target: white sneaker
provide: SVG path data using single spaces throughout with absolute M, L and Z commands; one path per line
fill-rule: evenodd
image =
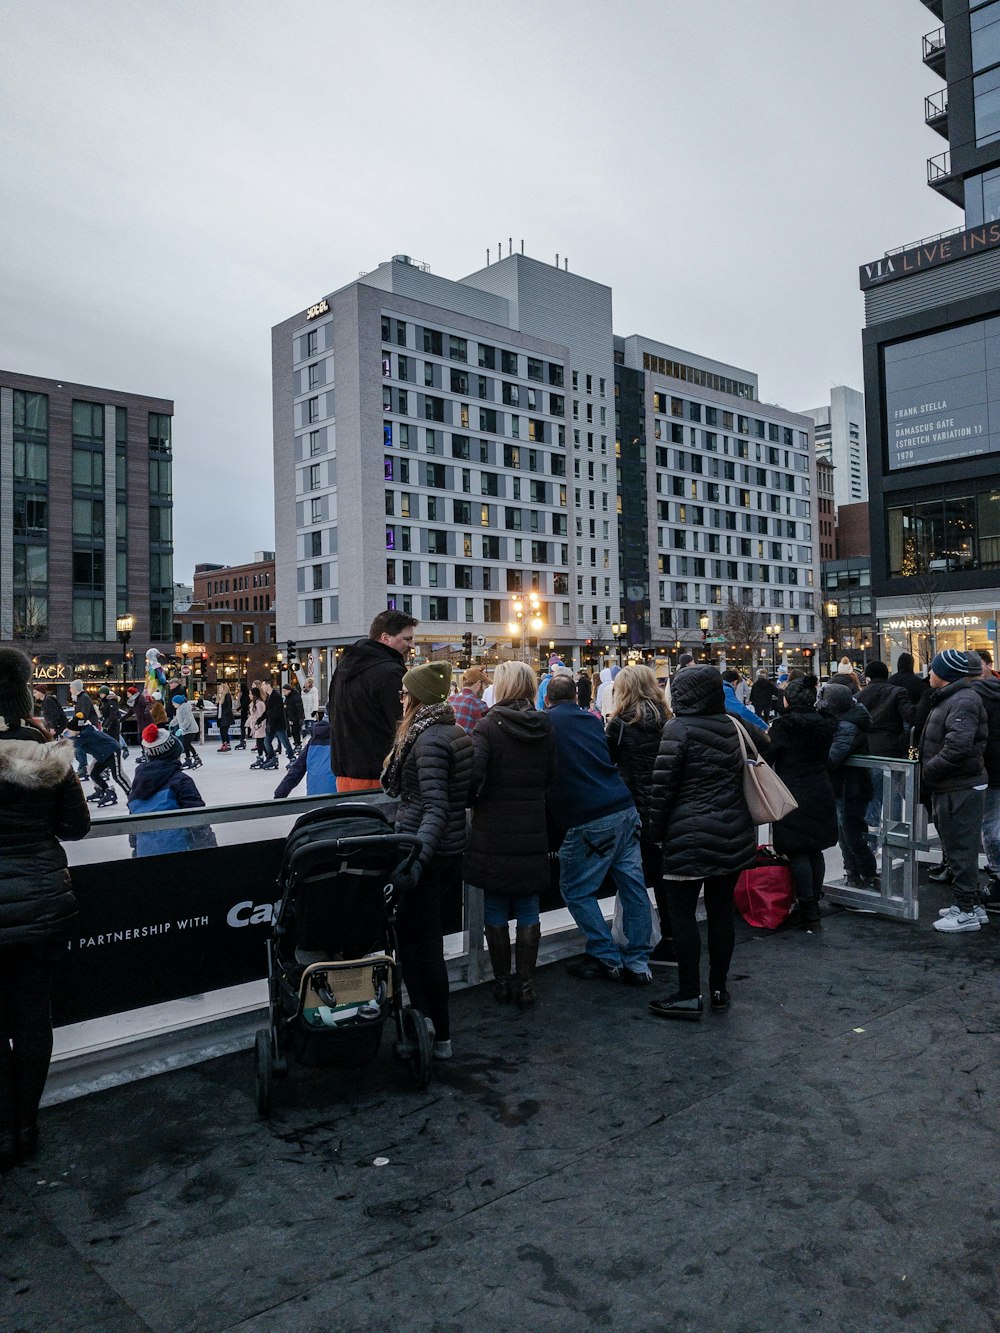
M 966 913 L 956 908 L 955 913 L 941 916 L 933 923 L 935 930 L 949 933 L 976 932 L 981 929 L 980 921 L 974 911 Z
M 981 926 L 988 924 L 989 920 L 986 908 L 980 904 L 974 908 L 974 914 Z M 961 910 L 957 905 L 953 905 L 947 908 L 940 909 L 938 914 L 939 918 L 961 915 Z

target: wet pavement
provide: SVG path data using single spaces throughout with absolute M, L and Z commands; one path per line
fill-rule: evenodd
M 1000 1327 L 997 1285 L 1000 1199 L 996 1190 L 1000 917 L 976 935 L 942 936 L 930 927 L 943 893 L 922 887 L 922 922 L 912 926 L 834 911 L 818 935 L 740 931 L 731 980 L 732 1009 L 690 1025 L 648 1017 L 646 1000 L 667 993 L 672 971 L 646 991 L 569 978 L 560 963 L 539 972 L 539 1008 L 527 1015 L 494 1005 L 485 986 L 453 997 L 455 1060 L 439 1066 L 427 1091 L 412 1091 L 385 1043 L 375 1065 L 356 1072 L 293 1070 L 268 1125 L 255 1117 L 251 1054 L 244 1051 L 44 1110 L 40 1159 L 0 1183 L 0 1329 L 20 1330 L 241 1330 L 245 1333 L 458 1333 L 595 1329 L 761 1333 L 796 1329 L 976 1332 Z

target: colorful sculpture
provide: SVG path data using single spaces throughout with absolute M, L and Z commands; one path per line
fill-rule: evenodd
M 146 670 L 146 694 L 151 697 L 155 691 L 160 691 L 162 697 L 166 697 L 166 688 L 167 678 L 164 670 L 160 663 L 160 653 L 154 648 L 149 648 L 145 654 Z

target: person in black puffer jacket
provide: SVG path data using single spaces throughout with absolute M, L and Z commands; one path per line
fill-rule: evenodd
M 901 687 L 890 683 L 888 668 L 882 661 L 872 661 L 865 666 L 864 673 L 868 683 L 857 696 L 857 702 L 866 708 L 871 718 L 871 726 L 867 738 L 867 752 L 871 755 L 894 758 L 907 758 L 910 728 L 913 724 L 914 706 L 907 691 Z
M 664 725 L 673 716 L 665 702 L 663 692 L 651 668 L 635 665 L 624 667 L 616 679 L 612 707 L 606 723 L 606 734 L 610 756 L 633 797 L 641 822 L 640 851 L 646 884 L 653 889 L 660 921 L 661 939 L 650 955 L 650 964 L 663 964 L 676 961 L 673 948 L 667 892 L 662 876 L 662 855 L 658 840 L 653 836 L 651 825 L 652 774 Z
M 661 840 L 674 943 L 678 964 L 678 992 L 666 1001 L 652 1001 L 651 1011 L 662 1017 L 698 1018 L 703 1010 L 700 992 L 700 939 L 696 918 L 697 901 L 703 884 L 708 922 L 709 982 L 713 1010 L 728 1009 L 727 977 L 734 945 L 733 892 L 739 872 L 754 862 L 757 835 L 743 794 L 743 757 L 734 720 L 726 714 L 722 677 L 713 666 L 692 666 L 672 676 L 671 699 L 675 717 L 665 725 L 653 770 L 650 827 L 653 838 Z
M 77 912 L 65 855 L 59 841 L 82 839 L 90 829 L 89 810 L 73 766 L 73 742 L 51 741 L 31 720 L 33 708 L 28 685 L 32 667 L 27 657 L 16 649 L 0 649 L 0 1171 L 34 1155 L 37 1145 L 37 1113 L 47 1074 L 52 1046 L 50 999 L 53 971 Z
M 453 710 L 447 703 L 451 677 L 450 663 L 431 662 L 407 671 L 403 677 L 403 715 L 381 777 L 384 792 L 399 799 L 395 830 L 420 838 L 422 851 L 408 879 L 401 875 L 394 881 L 400 894 L 395 925 L 402 973 L 412 1004 L 425 1015 L 434 1034 L 433 1051 L 437 1059 L 451 1058 L 447 968 L 444 959 L 441 905 L 446 891 L 461 879 L 461 862 L 466 840 L 466 815 L 473 775 L 473 746 L 471 738 L 455 723 Z
M 546 795 L 555 773 L 555 744 L 548 715 L 535 709 L 536 680 L 530 668 L 522 662 L 503 662 L 495 669 L 493 706 L 471 732 L 475 755 L 472 822 L 464 862 L 465 880 L 484 889 L 485 930 L 494 978 L 493 995 L 500 1004 L 512 1000 L 509 918 L 516 918 L 517 1006 L 528 1009 L 534 1002 L 534 979 L 540 935 L 539 896 L 549 883 L 550 875 Z
M 834 718 L 836 728 L 829 752 L 838 823 L 838 837 L 843 859 L 846 885 L 870 888 L 878 887 L 876 860 L 867 839 L 866 811 L 873 791 L 868 770 L 844 767 L 848 757 L 867 754 L 866 736 L 872 725 L 867 709 L 854 699 L 849 687 L 829 682 L 823 688 L 816 707 Z
M 993 676 L 988 663 L 984 668 L 981 656 L 970 650 L 967 654 L 973 688 L 984 705 L 987 721 L 987 737 L 984 755 L 988 784 L 985 794 L 982 830 L 983 849 L 987 858 L 987 889 L 983 891 L 993 906 L 1000 897 L 1000 680 Z M 981 675 L 977 676 L 975 670 L 977 659 L 980 664 Z
M 789 683 L 784 695 L 784 710 L 773 722 L 767 760 L 798 802 L 798 807 L 772 826 L 772 838 L 775 851 L 789 860 L 799 912 L 799 925 L 813 931 L 820 926 L 819 904 L 822 897 L 825 872 L 823 850 L 838 843 L 835 797 L 829 771 L 828 754 L 837 727 L 831 716 L 815 711 L 818 681 L 814 675 L 806 675 Z

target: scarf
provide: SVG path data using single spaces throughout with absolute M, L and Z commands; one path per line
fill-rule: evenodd
M 425 705 L 419 710 L 402 740 L 396 744 L 387 757 L 381 779 L 381 785 L 386 794 L 392 797 L 399 797 L 401 789 L 402 771 L 406 760 L 420 734 L 433 725 L 454 725 L 455 721 L 454 711 L 450 704 Z

